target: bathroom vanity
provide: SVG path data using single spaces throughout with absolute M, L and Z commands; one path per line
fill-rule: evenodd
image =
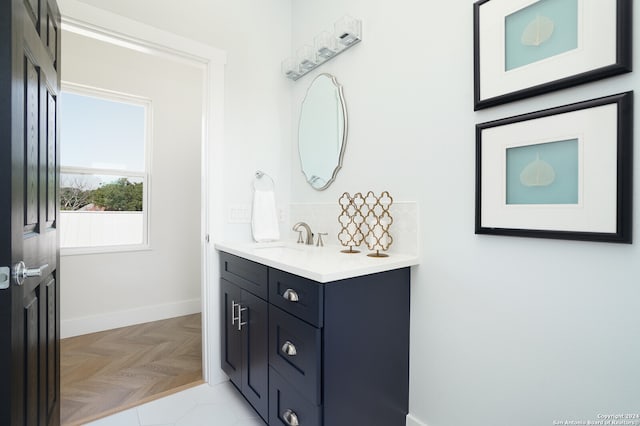
M 388 426 L 404 425 L 408 407 L 410 266 L 417 264 L 417 257 L 397 255 L 384 259 L 367 258 L 365 254 L 349 255 L 339 253 L 335 247 L 234 245 L 219 244 L 221 269 L 221 349 L 222 367 L 232 382 L 269 425 L 308 426 L 345 426 L 349 425 Z

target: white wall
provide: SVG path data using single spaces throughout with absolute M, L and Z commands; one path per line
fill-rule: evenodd
M 223 206 L 249 203 L 251 173 L 259 167 L 276 177 L 282 204 L 289 198 L 287 183 L 291 177 L 291 200 L 297 203 L 336 202 L 342 191 L 389 190 L 396 200 L 420 202 L 421 265 L 413 272 L 410 412 L 414 423 L 435 426 L 516 424 L 520 426 L 552 425 L 553 420 L 594 420 L 598 413 L 638 412 L 640 342 L 637 337 L 640 321 L 638 277 L 640 250 L 635 246 L 481 236 L 474 236 L 474 127 L 475 123 L 633 89 L 640 83 L 637 73 L 473 113 L 472 32 L 472 1 L 368 0 L 175 1 L 169 0 L 84 0 L 85 2 L 226 50 L 225 180 L 227 189 Z M 320 193 L 307 186 L 299 170 L 295 136 L 299 104 L 310 81 L 317 72 L 333 72 L 345 88 L 350 128 L 343 168 L 329 190 Z M 364 42 L 294 84 L 279 75 L 280 60 L 346 13 L 364 19 Z M 229 225 L 225 238 L 250 238 L 247 225 Z M 293 86 L 293 115 L 289 100 Z
M 224 134 L 223 171 L 218 171 L 223 178 L 224 197 L 213 201 L 225 219 L 231 208 L 248 212 L 251 206 L 251 186 L 255 171 L 259 169 L 268 173 L 275 179 L 277 200 L 286 216 L 290 190 L 291 94 L 289 82 L 280 77 L 280 62 L 289 52 L 291 37 L 291 0 L 256 1 L 252 0 L 190 0 L 185 2 L 170 0 L 112 0 L 108 1 L 84 0 L 84 3 L 220 49 L 226 53 L 224 107 Z M 208 356 L 214 369 L 219 365 L 219 320 L 216 312 L 212 312 L 205 327 L 209 344 Z M 250 227 L 248 223 L 228 223 L 220 233 L 214 233 L 213 240 L 250 240 Z M 209 304 L 217 307 L 218 283 L 214 266 L 210 281 Z M 207 372 L 211 382 L 224 380 L 224 373 L 219 370 Z M 70 0 L 59 0 L 63 15 Z M 211 249 L 212 257 L 208 262 L 215 264 L 218 256 Z
M 435 426 L 478 425 L 544 426 L 556 420 L 596 420 L 597 415 L 640 410 L 640 325 L 639 246 L 474 235 L 474 127 L 476 123 L 625 91 L 640 87 L 640 74 L 635 73 L 479 112 L 473 113 L 473 1 L 377 0 L 309 0 L 293 2 L 293 47 L 301 46 L 346 13 L 364 20 L 364 42 L 294 83 L 293 135 L 297 133 L 295 121 L 306 89 L 317 72 L 333 73 L 344 87 L 349 117 L 349 134 L 343 167 L 332 187 L 320 193 L 307 186 L 296 162 L 298 154 L 294 135 L 290 155 L 292 162 L 292 201 L 298 203 L 335 202 L 343 191 L 388 190 L 399 201 L 417 200 L 420 204 L 421 265 L 412 274 L 410 393 L 410 424 Z M 635 56 L 640 52 L 640 37 L 634 36 Z
M 61 316 L 63 337 L 200 311 L 201 274 L 200 257 L 200 195 L 201 131 L 203 74 L 201 68 L 120 47 L 64 31 L 63 36 L 62 81 L 119 92 L 150 99 L 153 125 L 151 146 L 149 236 L 150 250 L 114 253 L 66 256 L 61 257 Z
M 82 0 L 82 2 L 224 50 L 228 54 L 225 72 L 225 117 L 224 176 L 225 198 L 219 202 L 227 217 L 229 206 L 251 208 L 252 182 L 256 170 L 262 170 L 274 177 L 278 204 L 287 207 L 290 189 L 290 149 L 291 103 L 289 81 L 280 78 L 280 61 L 288 55 L 291 36 L 291 0 L 256 1 L 252 0 L 190 0 L 186 1 L 164 0 Z M 250 239 L 250 226 L 243 224 L 228 224 L 220 239 L 227 240 Z

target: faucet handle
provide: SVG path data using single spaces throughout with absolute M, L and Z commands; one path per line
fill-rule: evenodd
M 298 231 L 298 238 L 297 243 L 301 244 L 305 242 L 304 241 L 302 235 L 302 230 L 298 230 L 297 233 Z
M 318 233 L 318 237 L 317 241 L 316 246 L 323 247 L 324 245 L 324 241 L 323 243 L 322 237 L 323 235 L 326 236 L 329 234 L 327 233 Z

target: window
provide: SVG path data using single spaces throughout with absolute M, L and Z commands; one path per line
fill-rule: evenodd
M 149 179 L 147 153 L 149 102 L 133 97 L 74 87 L 63 89 L 60 102 L 61 156 L 60 199 L 60 236 L 63 253 L 67 254 L 142 248 L 148 245 L 148 183 Z

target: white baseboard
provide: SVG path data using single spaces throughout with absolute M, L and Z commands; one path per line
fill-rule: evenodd
M 119 311 L 92 316 L 68 319 L 61 321 L 61 338 L 65 338 L 123 327 L 138 324 L 202 312 L 201 307 L 202 303 L 200 299 L 192 299 L 188 300 L 166 304 L 149 306 L 130 310 Z
M 406 418 L 406 426 L 427 426 L 426 424 L 420 421 L 415 417 L 411 414 L 409 413 Z

